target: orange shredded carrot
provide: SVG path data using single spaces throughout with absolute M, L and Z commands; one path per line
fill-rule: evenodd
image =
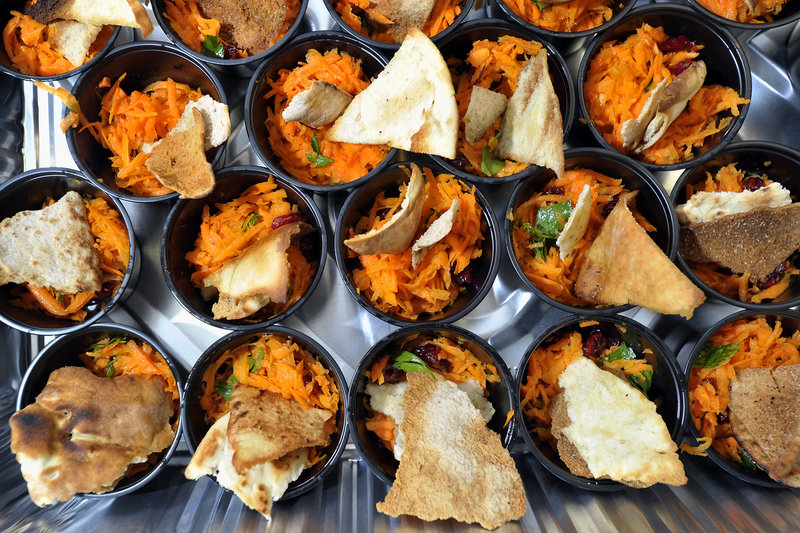
M 458 134 L 456 161 L 460 158 L 466 159 L 465 170 L 471 174 L 482 175 L 481 166 L 482 152 L 487 143 L 493 151 L 499 143 L 496 134 L 501 128 L 503 118 L 499 117 L 486 131 L 481 139 L 474 143 L 468 143 L 465 138 L 463 119 L 469 106 L 473 85 L 499 92 L 510 99 L 517 87 L 519 74 L 524 67 L 529 57 L 542 52 L 542 45 L 535 41 L 530 41 L 504 34 L 496 41 L 482 40 L 474 42 L 465 62 L 455 59 L 449 61 L 450 70 L 456 86 L 456 96 L 461 125 Z M 506 160 L 503 168 L 493 176 L 499 177 L 509 176 L 529 168 L 527 164 Z
M 728 415 L 731 381 L 735 379 L 736 369 L 747 368 L 773 368 L 786 365 L 800 364 L 800 331 L 795 331 L 789 336 L 784 335 L 782 323 L 778 317 L 772 326 L 763 315 L 738 319 L 725 325 L 710 337 L 710 342 L 717 346 L 726 346 L 738 342 L 738 351 L 725 363 L 714 368 L 693 367 L 689 375 L 688 392 L 690 413 L 694 423 L 702 437 L 713 439 L 712 446 L 721 456 L 736 463 L 741 463 L 740 448 L 732 432 Z
M 445 237 L 430 248 L 416 269 L 412 268 L 412 255 L 411 246 L 401 254 L 358 255 L 349 250 L 350 257 L 358 257 L 361 267 L 354 270 L 352 274 L 355 286 L 375 307 L 386 313 L 410 320 L 417 320 L 421 315 L 438 313 L 454 302 L 463 289 L 452 278 L 466 269 L 471 262 L 482 255 L 481 245 L 486 229 L 482 220 L 482 210 L 473 189 L 449 174 L 442 174 L 435 177 L 430 169 L 424 168 L 423 172 L 427 179 L 422 217 L 423 222 L 417 230 L 414 240 L 418 239 L 427 227 L 443 213 L 448 210 L 454 198 L 460 198 L 461 206 L 451 230 Z M 354 228 L 350 228 L 350 236 L 362 233 L 386 223 L 405 197 L 406 185 L 402 185 L 400 197 L 387 197 L 382 191 L 377 197 L 368 214 L 360 218 Z M 387 208 L 389 213 L 381 217 Z
M 327 368 L 308 351 L 300 346 L 290 337 L 273 334 L 264 334 L 257 339 L 222 353 L 204 372 L 202 380 L 202 391 L 199 399 L 207 423 L 212 424 L 230 410 L 229 400 L 221 393 L 232 390 L 234 383 L 239 383 L 282 395 L 284 399 L 294 399 L 304 409 L 314 407 L 328 410 L 335 414 L 340 407 L 340 390 Z
M 397 425 L 392 417 L 376 410 L 373 415 L 365 418 L 365 428 L 370 431 L 376 434 L 390 451 L 394 451 L 395 435 L 395 429 Z
M 730 298 L 745 302 L 755 303 L 784 301 L 792 297 L 793 292 L 791 287 L 793 277 L 800 275 L 800 270 L 795 265 L 794 258 L 790 258 L 779 264 L 774 274 L 760 282 L 750 280 L 750 273 L 732 273 L 727 269 L 715 263 L 688 262 L 690 267 L 700 280 L 712 289 Z M 694 192 L 740 192 L 744 190 L 743 182 L 748 176 L 733 163 L 722 167 L 713 175 L 706 171 L 706 179 L 694 186 L 686 184 L 686 199 L 690 198 Z M 766 176 L 758 175 L 765 186 L 774 182 Z
M 395 38 L 391 30 L 393 21 L 374 9 L 374 5 L 368 0 L 333 0 L 333 6 L 344 22 L 356 31 L 367 37 L 381 42 L 394 43 Z M 451 25 L 462 10 L 461 0 L 436 0 L 426 22 L 421 29 L 423 33 L 429 37 L 433 37 Z
M 729 20 L 746 23 L 762 23 L 774 21 L 776 15 L 780 14 L 787 0 L 756 0 L 753 10 L 750 9 L 744 0 L 698 0 L 698 3 L 710 11 L 720 16 Z
M 543 29 L 556 32 L 578 32 L 595 28 L 609 20 L 613 16 L 614 0 L 572 0 L 563 4 L 540 4 L 531 0 L 505 0 L 507 6 L 519 16 L 528 22 Z
M 573 290 L 581 266 L 609 211 L 609 207 L 621 195 L 629 191 L 623 186 L 622 181 L 588 169 L 577 168 L 568 171 L 560 178 L 555 178 L 546 184 L 541 192 L 524 201 L 513 211 L 512 240 L 514 254 L 528 279 L 548 296 L 564 304 L 581 307 L 594 307 L 592 303 L 574 295 Z M 537 254 L 536 243 L 532 241 L 532 233 L 539 209 L 568 201 L 575 206 L 585 184 L 591 188 L 591 213 L 586 231 L 569 256 L 562 260 L 557 246 L 551 246 L 544 254 L 544 258 Z M 637 221 L 648 233 L 656 230 L 631 204 L 632 212 Z
M 706 457 L 707 455 L 706 450 L 711 447 L 713 440 L 711 437 L 702 437 L 698 439 L 698 446 L 692 446 L 687 443 L 682 443 L 680 446 L 680 451 L 688 453 L 691 455 L 701 456 Z
M 276 80 L 270 80 L 270 90 L 264 95 L 265 99 L 273 99 L 267 110 L 266 126 L 270 145 L 286 171 L 297 179 L 309 184 L 326 185 L 351 182 L 365 175 L 380 164 L 389 152 L 383 146 L 343 143 L 325 140 L 325 134 L 332 125 L 323 125 L 313 129 L 297 121 L 286 122 L 282 116 L 283 111 L 295 95 L 310 88 L 313 81 L 327 82 L 352 95 L 356 95 L 369 86 L 370 82 L 359 61 L 348 54 L 334 49 L 320 53 L 312 48 L 306 55 L 306 60 L 293 70 L 281 69 Z M 310 155 L 313 159 L 312 139 L 316 133 L 321 155 L 333 160 L 322 167 L 309 160 Z

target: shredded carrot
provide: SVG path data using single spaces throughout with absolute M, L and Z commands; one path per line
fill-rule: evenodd
M 394 451 L 395 435 L 395 429 L 397 425 L 392 417 L 376 410 L 372 416 L 365 418 L 365 428 L 370 431 L 376 434 L 390 451 Z
M 519 16 L 528 22 L 543 29 L 556 32 L 579 32 L 595 28 L 609 20 L 613 16 L 615 4 L 614 0 L 572 0 L 563 4 L 540 4 L 531 0 L 505 0 L 507 6 Z
M 453 278 L 462 272 L 476 259 L 482 256 L 481 245 L 486 229 L 482 219 L 482 210 L 473 189 L 447 173 L 434 177 L 430 169 L 424 168 L 423 172 L 427 179 L 422 217 L 423 222 L 417 230 L 414 240 L 418 239 L 429 225 L 449 208 L 454 198 L 460 198 L 460 209 L 450 232 L 430 248 L 416 269 L 412 268 L 412 253 L 411 246 L 401 254 L 358 255 L 349 250 L 350 257 L 358 257 L 361 267 L 352 271 L 354 285 L 375 307 L 383 312 L 408 320 L 417 320 L 421 315 L 438 313 L 454 302 L 463 289 Z M 384 192 L 379 193 L 367 215 L 361 217 L 350 231 L 350 236 L 364 233 L 387 222 L 404 199 L 406 187 L 404 183 L 399 197 L 387 197 Z
M 621 130 L 626 121 L 638 117 L 649 97 L 649 89 L 666 79 L 669 84 L 676 76 L 670 69 L 677 71 L 700 55 L 701 45 L 673 52 L 662 52 L 660 45 L 670 37 L 660 28 L 643 24 L 623 42 L 607 41 L 591 61 L 584 85 L 585 99 L 590 118 L 596 129 L 613 147 L 622 152 L 630 151 L 631 147 L 624 146 Z M 714 145 L 733 117 L 739 115 L 739 106 L 750 102 L 740 97 L 734 89 L 715 85 L 703 87 L 691 98 L 687 106 L 656 143 L 643 151 L 639 156 L 646 162 L 663 165 L 678 163 L 694 158 Z
M 564 304 L 579 307 L 593 307 L 594 304 L 574 295 L 573 291 L 578 273 L 594 240 L 598 235 L 604 221 L 619 196 L 629 191 L 622 185 L 622 180 L 613 178 L 588 169 L 577 168 L 565 172 L 561 178 L 555 178 L 546 184 L 541 191 L 523 202 L 513 211 L 512 240 L 514 254 L 528 279 L 548 296 Z M 585 233 L 575 246 L 572 253 L 562 261 L 557 246 L 551 246 L 545 253 L 544 259 L 537 254 L 531 238 L 539 209 L 544 207 L 568 201 L 575 206 L 585 184 L 591 188 L 591 212 L 589 222 Z M 651 232 L 656 229 L 630 204 L 634 217 L 646 231 Z
M 374 5 L 368 0 L 333 0 L 333 6 L 344 22 L 356 31 L 367 37 L 381 42 L 394 43 L 395 39 L 392 30 L 393 21 L 374 9 Z M 462 11 L 461 0 L 436 0 L 430 13 L 421 30 L 427 37 L 432 37 L 444 30 L 453 23 L 455 19 Z
M 236 382 L 278 394 L 287 399 L 294 399 L 304 409 L 314 407 L 328 410 L 335 414 L 340 406 L 340 389 L 327 368 L 308 351 L 300 346 L 290 337 L 273 334 L 264 334 L 255 340 L 226 351 L 213 361 L 203 374 L 201 395 L 199 399 L 207 423 L 212 424 L 230 410 L 229 402 L 221 393 L 226 387 L 231 388 Z
M 780 14 L 787 0 L 756 0 L 755 5 L 752 11 L 744 0 L 698 0 L 698 3 L 713 13 L 729 20 L 746 23 L 758 23 L 772 22 L 775 16 Z
M 687 443 L 682 443 L 680 446 L 680 451 L 688 453 L 691 455 L 701 456 L 706 457 L 707 455 L 706 450 L 711 447 L 713 440 L 711 437 L 702 437 L 698 439 L 698 446 L 692 446 Z
M 271 88 L 263 97 L 272 101 L 267 110 L 266 126 L 270 145 L 286 171 L 297 179 L 309 184 L 326 185 L 351 182 L 365 175 L 380 164 L 389 152 L 383 146 L 343 143 L 325 140 L 325 134 L 331 125 L 323 125 L 313 129 L 297 121 L 286 122 L 282 116 L 283 111 L 295 95 L 310 88 L 313 81 L 327 82 L 352 95 L 356 95 L 369 86 L 370 82 L 359 61 L 346 53 L 334 49 L 320 53 L 312 48 L 306 55 L 306 61 L 292 70 L 284 69 L 279 71 L 278 78 L 269 82 Z M 312 146 L 312 139 L 316 133 L 321 155 L 333 160 L 322 167 L 308 159 L 315 156 Z
M 507 414 L 506 419 L 503 425 L 504 428 L 508 426 L 509 422 L 510 423 L 514 416 L 515 412 L 513 409 L 510 409 Z
M 13 66 L 22 74 L 40 76 L 51 76 L 67 73 L 81 65 L 74 65 L 58 50 L 51 44 L 55 36 L 54 26 L 41 24 L 29 16 L 12 10 L 10 19 L 3 30 L 3 43 L 7 54 Z M 104 48 L 113 33 L 113 26 L 104 26 L 87 53 L 84 63 L 96 56 L 98 52 Z
M 454 58 L 448 62 L 456 87 L 456 97 L 461 125 L 458 132 L 457 153 L 456 162 L 461 158 L 465 170 L 471 174 L 482 175 L 481 166 L 482 152 L 487 143 L 493 151 L 499 143 L 496 134 L 501 129 L 503 118 L 499 117 L 486 131 L 481 139 L 474 143 L 468 143 L 465 138 L 463 120 L 469 105 L 473 86 L 478 86 L 503 94 L 510 99 L 517 87 L 519 74 L 524 67 L 529 57 L 542 53 L 542 45 L 535 41 L 530 41 L 504 34 L 496 41 L 482 40 L 474 42 L 465 62 Z M 493 176 L 499 177 L 509 176 L 529 168 L 527 164 L 506 160 L 503 168 Z
M 790 257 L 777 266 L 776 271 L 765 280 L 759 282 L 750 280 L 750 272 L 735 273 L 715 263 L 704 263 L 690 262 L 689 266 L 702 282 L 712 289 L 727 297 L 749 303 L 778 302 L 792 298 L 792 281 L 794 277 L 800 275 L 800 271 L 795 264 L 794 258 Z M 743 182 L 748 176 L 733 163 L 722 167 L 713 175 L 706 171 L 706 179 L 694 186 L 686 184 L 686 199 L 690 198 L 694 192 L 740 192 L 744 191 Z M 765 187 L 774 182 L 766 176 L 758 175 Z
M 724 346 L 737 343 L 739 349 L 728 362 L 714 368 L 692 368 L 689 375 L 688 392 L 690 413 L 694 423 L 702 437 L 713 438 L 712 446 L 721 456 L 736 463 L 741 463 L 740 448 L 732 432 L 728 415 L 728 407 L 730 400 L 730 386 L 736 375 L 736 369 L 747 368 L 774 368 L 787 365 L 800 364 L 800 331 L 795 331 L 789 336 L 783 335 L 782 321 L 777 317 L 773 325 L 762 315 L 738 319 L 724 326 L 711 336 L 710 341 L 716 346 Z

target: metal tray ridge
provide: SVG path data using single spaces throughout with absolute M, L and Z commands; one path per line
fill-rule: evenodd
M 17 388 L 27 365 L 51 338 L 26 335 L 2 326 L 0 340 L 0 531 L 131 532 L 151 531 L 212 532 L 277 531 L 297 532 L 482 531 L 481 527 L 450 521 L 427 523 L 411 517 L 393 518 L 376 512 L 375 503 L 383 499 L 390 488 L 371 473 L 350 443 L 333 474 L 301 497 L 276 503 L 270 523 L 208 477 L 195 482 L 182 477 L 189 455 L 184 442 L 156 480 L 137 492 L 113 499 L 75 498 L 68 502 L 41 509 L 32 504 L 10 446 L 9 416 L 13 413 Z M 579 490 L 557 479 L 537 462 L 518 437 L 511 448 L 527 492 L 528 510 L 522 519 L 497 529 L 502 532 L 647 531 L 755 531 L 780 532 L 800 530 L 800 490 L 761 488 L 741 482 L 702 458 L 682 454 L 689 483 L 683 487 L 658 485 L 648 489 L 601 493 Z M 105 319 L 140 328 L 156 337 L 187 370 L 205 349 L 228 331 L 205 325 L 185 311 L 168 291 L 159 259 L 161 233 L 170 205 L 126 203 L 143 255 L 142 271 L 132 296 Z M 736 140 L 766 140 L 800 149 L 800 80 L 789 77 L 790 67 L 800 74 L 800 62 L 786 55 L 788 45 L 800 40 L 800 23 L 760 32 L 733 32 L 745 48 L 752 72 L 753 90 L 750 110 Z M 61 102 L 32 84 L 0 77 L 0 182 L 21 171 L 52 166 L 76 167 L 58 126 L 64 113 Z M 320 285 L 302 308 L 281 324 L 309 335 L 330 351 L 350 383 L 360 359 L 374 343 L 397 328 L 362 310 L 342 285 L 333 256 L 329 251 Z M 457 324 L 483 337 L 500 353 L 514 374 L 534 336 L 565 315 L 528 292 L 505 256 L 496 279 L 485 300 Z M 653 329 L 675 353 L 682 368 L 694 344 L 706 328 L 737 308 L 711 301 L 703 305 L 690 322 L 638 308 L 623 313 Z M 250 148 L 243 116 L 243 98 L 248 80 L 219 75 L 229 99 L 233 130 L 225 153 L 224 166 L 261 163 Z M 337 29 L 321 0 L 310 0 L 303 22 L 306 30 Z M 332 229 L 347 193 L 312 195 Z M 514 183 L 481 187 L 501 221 Z M 576 120 L 566 147 L 596 146 L 586 126 Z M 473 9 L 468 20 L 501 15 L 496 6 L 489 4 Z M 564 54 L 574 81 L 583 49 Z M 656 175 L 669 191 L 680 171 Z M 148 40 L 169 41 L 158 27 Z M 133 32 L 125 30 L 117 44 L 134 39 Z M 75 77 L 57 83 L 70 90 Z

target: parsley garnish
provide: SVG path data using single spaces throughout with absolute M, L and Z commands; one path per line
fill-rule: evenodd
M 538 0 L 534 0 L 535 5 L 541 10 L 545 9 L 549 4 L 545 3 Z
M 651 80 L 647 86 L 646 85 L 645 92 L 649 92 L 652 89 L 653 85 L 653 81 L 655 81 L 651 79 Z
M 221 396 L 228 402 L 230 401 L 234 386 L 238 381 L 234 375 L 232 375 L 225 381 L 215 381 L 214 387 L 216 392 Z
M 556 239 L 563 229 L 568 219 L 574 210 L 570 201 L 554 204 L 541 209 L 537 212 L 537 216 L 534 228 L 534 234 L 539 237 L 550 239 Z
M 314 152 L 314 155 L 306 155 L 306 158 L 318 168 L 324 167 L 334 161 L 333 159 L 326 157 L 321 154 L 317 133 L 315 132 L 312 137 L 311 143 L 311 147 Z
M 744 450 L 740 448 L 739 450 L 739 454 L 741 461 L 742 467 L 746 470 L 752 472 L 758 472 L 762 470 Z
M 257 224 L 262 218 L 260 214 L 256 212 L 254 212 L 249 215 L 241 225 L 244 232 L 246 232 Z
M 599 361 L 600 366 L 606 363 L 615 361 L 620 360 L 632 360 L 637 358 L 636 353 L 623 341 L 618 348 L 607 354 L 604 358 Z
M 483 147 L 481 157 L 481 172 L 490 177 L 502 170 L 505 165 L 505 161 L 495 158 L 490 147 L 494 140 L 499 139 L 502 132 L 501 131 L 497 131 L 490 141 Z
M 114 357 L 111 357 L 106 365 L 105 371 L 106 377 L 112 378 L 115 374 L 115 367 L 114 365 L 117 359 L 117 356 L 112 356 Z
M 728 362 L 739 350 L 739 343 L 736 342 L 722 346 L 717 346 L 709 339 L 701 348 L 693 364 L 693 368 L 698 368 L 711 369 L 716 368 Z
M 249 368 L 249 372 L 251 373 L 261 368 L 262 364 L 261 364 L 264 358 L 265 354 L 263 348 L 259 349 L 259 353 L 257 357 L 249 357 L 248 360 Z
M 127 342 L 129 340 L 125 337 L 114 337 L 104 342 L 100 342 L 89 346 L 89 350 L 97 350 L 105 347 Z
M 201 52 L 206 56 L 224 59 L 224 46 L 219 41 L 217 36 L 207 35 L 201 43 Z
M 641 390 L 646 396 L 652 384 L 653 371 L 642 371 L 642 372 L 629 376 L 629 380 L 634 386 L 640 390 Z
M 420 358 L 414 354 L 408 351 L 402 351 L 393 358 L 393 368 L 407 372 L 425 372 L 437 379 L 426 363 Z
M 57 301 L 61 303 L 63 303 L 65 299 L 65 294 L 63 293 L 59 293 L 57 296 Z

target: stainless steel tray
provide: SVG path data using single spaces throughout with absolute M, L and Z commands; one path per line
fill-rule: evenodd
M 9 446 L 8 418 L 13 411 L 16 389 L 26 366 L 50 338 L 27 336 L 7 328 L 0 333 L 0 531 L 187 531 L 247 531 L 254 530 L 328 532 L 399 531 L 478 531 L 482 529 L 450 521 L 427 523 L 411 518 L 394 519 L 376 512 L 375 503 L 384 497 L 389 488 L 371 473 L 350 444 L 335 472 L 308 494 L 275 505 L 271 524 L 207 477 L 195 483 L 182 478 L 189 453 L 183 445 L 162 474 L 141 491 L 111 500 L 77 499 L 41 510 L 32 504 Z M 518 440 L 511 447 L 527 489 L 528 511 L 519 522 L 508 524 L 498 531 L 796 531 L 800 529 L 800 492 L 787 489 L 767 489 L 742 483 L 703 459 L 684 456 L 689 483 L 684 487 L 659 486 L 642 490 L 627 489 L 612 493 L 585 492 L 563 483 L 541 467 Z M 171 297 L 161 272 L 158 244 L 169 205 L 127 204 L 144 258 L 138 286 L 128 301 L 107 318 L 152 332 L 188 370 L 205 348 L 227 332 L 196 321 Z M 0 82 L 0 181 L 21 170 L 52 166 L 76 167 L 58 127 L 63 114 L 61 103 L 28 82 L 20 84 L 7 78 Z M 752 104 L 737 140 L 767 140 L 800 148 L 800 85 L 793 85 L 787 73 L 786 48 L 794 28 L 790 25 L 757 34 L 742 32 L 737 35 L 746 48 L 753 75 Z M 361 356 L 379 339 L 396 328 L 363 311 L 345 291 L 332 256 L 327 257 L 323 279 L 308 302 L 283 324 L 309 334 L 334 354 L 349 382 Z M 514 371 L 535 334 L 563 315 L 525 290 L 506 258 L 487 298 L 458 324 L 486 338 Z M 637 308 L 624 314 L 655 329 L 683 362 L 700 332 L 736 308 L 707 302 L 690 321 L 663 316 Z M 225 165 L 260 163 L 251 152 L 243 122 L 242 97 L 248 80 L 222 77 L 230 101 L 233 130 L 226 152 Z M 331 29 L 336 26 L 320 0 L 311 0 L 304 22 L 308 30 Z M 332 224 L 347 195 L 314 195 L 314 199 Z M 513 186 L 481 187 L 500 217 Z M 595 145 L 586 128 L 577 121 L 567 142 L 570 147 Z M 498 11 L 491 5 L 476 9 L 468 18 L 481 18 Z M 680 173 L 674 172 L 657 176 L 669 191 Z M 582 49 L 565 57 L 574 77 Z M 149 39 L 168 40 L 158 28 Z M 14 116 L 24 106 L 21 130 Z M 71 77 L 60 84 L 69 89 L 74 81 Z M 133 39 L 132 32 L 123 32 L 122 41 Z

